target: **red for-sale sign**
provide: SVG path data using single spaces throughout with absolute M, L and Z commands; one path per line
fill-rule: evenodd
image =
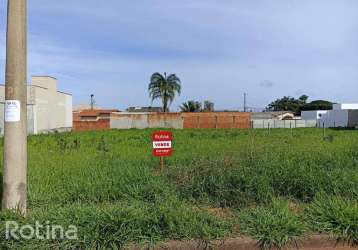
M 152 136 L 153 146 L 153 155 L 157 157 L 170 156 L 172 155 L 172 133 L 167 131 L 156 131 L 158 132 L 153 132 Z

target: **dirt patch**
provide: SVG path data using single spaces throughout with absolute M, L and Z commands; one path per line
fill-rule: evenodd
M 230 210 L 232 209 L 226 208 L 209 208 L 207 209 L 208 213 L 221 218 L 230 218 L 234 217 L 234 213 Z
M 247 237 L 238 237 L 236 238 L 229 239 L 222 241 L 214 241 L 210 243 L 203 241 L 198 241 L 194 240 L 190 241 L 170 241 L 166 243 L 160 244 L 152 249 L 159 250 L 205 250 L 209 249 L 222 250 L 260 250 L 260 248 L 257 241 Z M 297 246 L 290 246 L 283 249 L 290 250 L 295 250 L 299 249 L 306 250 L 349 250 L 358 249 L 357 247 L 350 246 L 342 244 L 338 244 L 335 240 L 327 236 L 323 235 L 315 235 L 306 239 L 299 241 Z M 138 247 L 133 247 L 129 248 L 132 250 L 143 249 Z

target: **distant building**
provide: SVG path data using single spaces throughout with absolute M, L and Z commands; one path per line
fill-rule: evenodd
M 29 134 L 36 134 L 57 131 L 68 131 L 72 129 L 72 95 L 68 93 L 62 92 L 57 90 L 57 79 L 50 76 L 33 76 L 31 79 L 31 85 L 27 85 L 27 109 L 28 131 Z M 5 91 L 5 85 L 0 85 L 0 133 L 3 134 L 4 130 L 4 113 Z
M 146 107 L 130 107 L 125 110 L 128 112 L 163 112 L 163 108 L 161 107 L 153 107 L 150 106 Z
M 80 104 L 78 105 L 77 105 L 73 107 L 73 111 L 88 110 L 90 110 L 92 108 L 91 105 L 87 104 Z M 103 109 L 97 106 L 93 106 L 93 109 Z
M 310 120 L 314 119 L 317 120 L 317 125 L 320 127 L 358 127 L 358 104 L 333 104 L 333 110 L 327 110 L 305 111 L 301 111 L 301 116 L 303 120 Z
M 251 119 L 254 120 L 287 120 L 294 119 L 295 116 L 293 112 L 287 111 L 274 111 L 270 112 L 255 112 L 251 113 Z
M 119 112 L 119 110 L 115 109 L 85 109 L 83 110 L 77 110 L 73 111 L 73 130 L 76 131 L 102 130 L 109 129 L 110 127 L 110 116 L 112 112 Z
M 85 109 L 83 110 L 73 111 L 73 121 L 96 121 L 105 119 L 109 119 L 111 113 L 114 112 L 119 112 L 119 110 L 115 109 L 92 109 L 94 110 L 89 109 Z
M 314 111 L 302 111 L 301 114 L 301 118 L 304 120 L 318 120 L 320 119 L 330 111 L 326 110 L 316 110 Z
M 344 103 L 340 104 L 333 104 L 333 110 L 358 110 L 358 104 L 350 103 Z

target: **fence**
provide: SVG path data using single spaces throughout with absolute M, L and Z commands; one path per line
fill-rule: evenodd
M 179 113 L 170 113 L 166 114 L 160 113 L 127 113 L 118 112 L 114 113 L 111 113 L 110 118 L 110 128 L 123 129 L 129 129 L 134 128 L 138 129 L 153 128 L 176 128 L 178 129 L 183 128 L 183 121 Z
M 91 130 L 116 129 L 130 129 L 163 128 L 186 129 L 237 129 L 260 128 L 294 128 L 317 127 L 317 120 L 273 120 L 275 119 L 251 120 L 251 113 L 239 112 L 224 112 L 176 113 L 146 113 L 112 112 L 109 119 L 105 119 L 96 121 L 78 122 L 73 123 L 74 130 L 80 131 Z
M 73 121 L 73 130 L 76 131 L 88 131 L 103 130 L 110 129 L 110 123 L 109 119 L 102 119 L 104 120 L 90 121 Z
M 252 120 L 252 128 L 301 128 L 305 128 L 316 127 L 317 125 L 317 121 L 315 120 L 276 120 L 271 119 L 267 120 Z
M 152 128 L 165 128 L 186 129 L 193 128 L 191 129 L 215 128 L 219 129 L 224 128 L 250 128 L 250 113 L 238 112 L 225 112 L 191 113 L 123 113 L 119 112 L 117 113 L 111 113 L 110 122 L 110 128 L 125 129 L 135 128 L 139 129 Z
M 250 121 L 251 117 L 250 113 L 242 112 L 210 112 L 206 113 L 182 113 L 183 121 L 184 121 L 183 128 L 187 129 L 188 128 L 198 128 L 229 129 L 231 128 L 246 129 L 250 128 Z

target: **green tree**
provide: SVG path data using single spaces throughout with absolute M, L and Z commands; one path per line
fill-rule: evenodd
M 169 111 L 169 106 L 173 101 L 176 95 L 181 93 L 181 82 L 179 78 L 174 74 L 171 74 L 167 76 L 167 74 L 161 75 L 162 74 L 156 72 L 156 73 L 152 74 L 148 88 L 149 94 L 153 102 L 156 99 L 161 99 L 164 113 Z
M 210 101 L 206 100 L 205 102 L 204 100 L 204 106 L 203 111 L 206 112 L 213 112 L 214 110 L 214 103 Z
M 295 114 L 299 114 L 299 113 L 301 109 L 305 104 L 306 100 L 307 102 L 308 96 L 306 99 L 306 96 L 302 96 L 298 99 L 292 98 L 294 97 L 284 96 L 283 98 L 275 100 L 268 105 L 266 109 L 268 111 L 291 111 L 295 113 Z
M 300 96 L 298 100 L 302 102 L 304 104 L 306 104 L 308 99 L 309 99 L 309 96 L 305 95 L 301 95 L 303 96 Z
M 333 103 L 329 101 L 323 100 L 316 100 L 314 101 L 313 101 L 304 105 L 301 110 L 332 110 L 333 108 Z
M 180 107 L 181 111 L 184 112 L 200 112 L 201 110 L 201 103 L 196 101 L 191 100 L 189 101 L 188 101 L 184 103 L 183 102 L 181 106 Z
M 331 110 L 333 105 L 333 103 L 329 101 L 321 100 L 317 100 L 307 103 L 309 97 L 307 95 L 303 95 L 296 99 L 292 97 L 286 96 L 283 97 L 283 98 L 275 100 L 268 105 L 266 109 L 268 111 L 291 111 L 295 113 L 297 115 L 299 115 L 301 111 L 306 110 Z

